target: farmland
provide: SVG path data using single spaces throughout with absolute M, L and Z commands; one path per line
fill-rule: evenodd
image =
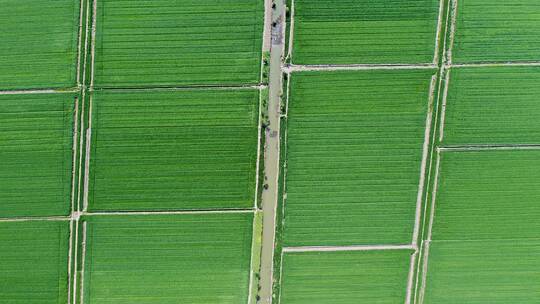
M 537 84 L 540 79 L 540 67 L 489 67 L 487 68 L 461 68 L 451 69 L 448 96 L 446 102 L 446 110 L 444 132 L 444 143 L 448 145 L 465 144 L 529 144 L 540 143 L 540 122 L 537 118 L 540 113 L 537 97 L 540 93 L 540 89 Z
M 288 246 L 341 245 L 408 243 L 411 239 L 419 184 L 421 160 L 430 90 L 432 70 L 402 71 L 381 71 L 329 72 L 309 72 L 293 74 L 291 81 L 287 131 L 287 164 L 284 243 Z
M 86 252 L 84 280 L 85 284 L 84 293 L 85 303 L 175 303 L 183 302 L 196 304 L 211 303 L 221 303 L 228 304 L 247 303 L 247 294 L 249 281 L 253 214 L 211 215 L 155 216 L 122 216 L 92 217 L 87 219 Z M 144 275 L 144 280 L 139 279 Z
M 37 222 L 0 222 L 0 270 L 0 297 L 4 303 L 27 303 L 31 304 L 46 303 L 65 303 L 68 296 L 68 256 L 69 222 Z
M 70 208 L 71 176 L 72 170 L 72 149 L 74 125 L 75 94 L 60 94 L 0 95 L 0 154 L 1 159 L 0 166 L 0 195 L 2 203 L 0 203 L 0 217 L 63 215 L 68 215 Z
M 380 63 L 392 64 L 431 63 L 434 59 L 435 44 L 440 0 L 425 0 L 403 1 L 399 0 L 383 1 L 364 1 L 348 0 L 344 1 L 326 0 L 313 1 L 309 0 L 294 0 L 293 63 L 298 64 L 345 64 Z
M 58 88 L 75 86 L 79 17 L 79 2 L 71 0 L 59 0 L 46 2 L 35 0 L 20 1 L 16 0 L 1 0 L 0 5 L 2 9 L 0 13 L 0 42 L 0 90 L 15 89 Z
M 263 1 L 253 0 L 228 1 L 210 0 L 168 0 L 150 1 L 138 0 L 134 1 L 103 0 L 97 2 L 97 21 L 95 75 L 95 85 L 101 87 L 134 87 L 200 85 L 229 85 L 254 84 L 260 81 L 261 50 L 263 29 Z
M 284 273 L 281 303 L 294 304 L 320 304 L 333 303 L 337 304 L 360 303 L 388 304 L 401 303 L 406 291 L 406 282 L 411 251 L 394 251 L 337 252 L 325 253 L 316 252 L 298 253 L 289 253 L 285 254 L 283 263 Z
M 540 192 L 537 185 L 540 180 L 540 150 L 505 151 L 453 152 L 442 152 L 441 159 L 439 190 L 436 199 L 433 233 L 424 303 L 454 303 L 465 301 L 472 303 L 532 303 L 540 294 L 540 290 L 535 282 L 540 278 L 540 274 L 532 269 L 539 269 L 540 244 L 538 237 L 540 212 L 537 203 Z
M 98 92 L 93 96 L 93 125 L 91 161 L 91 195 L 89 205 L 90 210 L 167 210 L 252 207 L 255 193 L 258 128 L 258 90 L 182 90 L 181 91 L 112 93 Z
M 494 1 L 484 0 L 458 0 L 455 30 L 455 45 L 453 51 L 453 62 L 460 63 L 483 62 L 535 61 L 540 58 L 540 15 L 537 1 L 533 0 Z

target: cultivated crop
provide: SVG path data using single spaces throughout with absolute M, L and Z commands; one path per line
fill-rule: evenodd
M 26 303 L 30 304 L 53 303 L 66 303 L 68 295 L 68 268 L 69 222 L 56 222 L 37 221 L 33 222 L 4 222 L 0 223 L 0 282 L 0 298 L 3 303 Z
M 70 202 L 72 167 L 72 147 L 73 139 L 75 98 L 75 94 L 30 94 L 26 95 L 0 95 L 0 160 L 0 202 L 0 217 L 27 216 L 68 215 L 70 208 Z
M 410 250 L 401 250 L 397 251 L 370 251 L 326 252 L 288 253 L 284 255 L 283 266 L 284 276 L 280 303 L 295 304 L 322 304 L 333 303 L 337 304 L 366 303 L 388 304 L 401 303 L 405 297 L 407 277 L 411 252 Z
M 93 95 L 93 113 L 90 188 L 90 210 L 160 210 L 183 209 L 234 208 L 253 206 L 255 194 L 258 127 L 258 90 L 182 90 L 181 91 L 116 93 L 100 92 Z
M 455 144 L 527 144 L 540 143 L 540 110 L 538 99 L 540 88 L 537 84 L 540 79 L 540 67 L 491 67 L 489 68 L 457 68 L 451 69 L 444 126 L 444 144 L 450 145 Z
M 432 70 L 404 71 L 388 71 L 337 72 L 310 72 L 293 74 L 288 117 L 287 160 L 285 217 L 285 242 L 286 246 L 323 245 L 358 245 L 363 244 L 406 243 L 410 241 L 413 229 L 428 105 Z
M 89 217 L 87 224 L 84 288 L 85 303 L 91 304 L 112 303 L 181 303 L 204 304 L 211 303 L 230 304 L 247 303 L 252 239 L 252 214 L 208 214 L 204 215 L 160 216 L 123 216 Z
M 260 69 L 263 26 L 263 0 L 222 1 L 215 0 L 207 1 L 194 0 L 170 1 L 147 1 L 141 0 L 129 1 L 103 0 L 98 2 L 95 73 L 96 77 L 96 86 L 113 87 L 167 86 L 182 85 L 236 85 L 246 83 L 258 83 L 260 79 Z
M 0 30 L 0 89 L 56 88 L 74 86 L 76 73 L 79 15 L 79 2 L 72 0 L 43 1 L 35 0 L 1 0 Z
M 434 57 L 439 5 L 439 0 L 419 0 L 411 1 L 393 0 L 389 1 L 327 0 L 294 0 L 293 55 L 292 61 L 297 64 L 341 64 L 364 63 L 431 63 Z

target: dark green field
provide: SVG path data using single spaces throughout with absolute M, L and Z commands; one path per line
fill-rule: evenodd
M 66 215 L 70 212 L 72 165 L 72 151 L 74 122 L 75 94 L 60 94 L 0 95 L 0 217 Z

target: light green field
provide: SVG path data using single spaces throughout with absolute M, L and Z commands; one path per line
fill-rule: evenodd
M 382 304 L 405 303 L 409 267 L 411 251 L 403 250 L 395 251 L 367 251 L 290 253 L 285 253 L 283 261 L 283 272 L 281 298 L 280 304 L 355 304 L 359 303 Z
M 0 90 L 13 89 L 50 88 L 69 87 L 75 85 L 80 1 L 71 0 L 41 1 L 37 0 L 0 0 L 0 29 Z
M 355 72 L 309 72 L 294 74 L 292 78 L 288 118 L 287 162 L 284 246 L 386 244 L 405 244 L 411 241 L 419 181 L 431 76 L 432 70 L 403 71 L 380 70 Z
M 440 183 L 437 197 L 433 230 L 433 241 L 430 252 L 425 304 L 457 303 L 486 304 L 501 303 L 533 303 L 540 297 L 540 289 L 537 283 L 540 279 L 540 238 L 538 234 L 540 230 L 540 208 L 538 201 L 540 190 L 537 186 L 540 180 L 540 150 L 519 151 L 446 152 L 442 154 Z
M 540 143 L 540 107 L 538 96 L 540 96 L 540 87 L 538 83 L 540 79 L 540 67 L 493 67 L 491 68 L 460 68 L 452 69 L 447 101 L 444 134 L 444 144 L 531 144 Z
M 69 222 L 55 222 L 38 221 L 34 222 L 0 222 L 0 303 L 10 303 L 41 304 L 45 303 L 66 304 L 68 295 L 68 258 L 69 236 Z
M 384 1 L 348 0 L 294 0 L 294 25 L 293 62 L 297 64 L 347 64 L 376 63 L 397 64 L 430 63 L 434 60 L 435 44 L 439 7 L 439 0 L 388 0 Z
M 240 0 L 232 1 L 210 0 L 156 0 L 152 1 L 138 0 L 125 1 L 111 0 L 99 0 L 97 10 L 97 30 L 95 76 L 96 85 L 102 87 L 131 87 L 154 86 L 195 85 L 233 85 L 247 83 L 253 84 L 260 82 L 260 69 L 263 26 L 263 0 Z
M 492 1 L 488 0 L 459 0 L 458 4 L 455 43 L 453 49 L 453 61 L 458 63 L 481 62 L 533 61 L 538 61 L 540 57 L 540 7 L 537 0 Z
M 72 149 L 74 121 L 74 104 L 75 94 L 34 94 L 30 95 L 0 95 L 0 217 L 29 216 L 68 215 L 70 208 L 70 202 L 72 167 Z
M 202 304 L 214 303 L 227 304 L 247 303 L 250 269 L 253 214 L 209 214 L 205 215 L 143 216 L 115 216 L 88 218 L 87 235 L 87 250 L 84 289 L 85 304 L 113 304 L 152 303 L 166 304 L 179 303 Z
M 155 92 L 96 92 L 93 97 L 93 118 L 89 210 L 163 210 L 253 207 L 255 195 L 258 128 L 258 90 L 182 90 Z

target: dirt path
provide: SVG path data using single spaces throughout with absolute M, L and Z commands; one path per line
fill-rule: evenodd
M 285 8 L 284 0 L 275 0 L 276 7 L 273 11 L 272 18 L 272 23 L 276 23 L 272 26 L 271 37 L 269 95 L 268 113 L 270 124 L 266 131 L 266 141 L 264 158 L 265 166 L 265 181 L 268 186 L 262 195 L 263 221 L 263 235 L 262 244 L 260 280 L 261 288 L 259 294 L 260 298 L 259 303 L 266 304 L 272 303 L 273 269 L 276 213 L 276 209 L 278 202 L 278 192 L 279 158 L 280 145 L 279 141 L 280 135 L 280 98 L 282 87 L 282 74 L 281 67 L 284 48 L 283 31 L 285 27 L 283 22 L 284 18 Z

